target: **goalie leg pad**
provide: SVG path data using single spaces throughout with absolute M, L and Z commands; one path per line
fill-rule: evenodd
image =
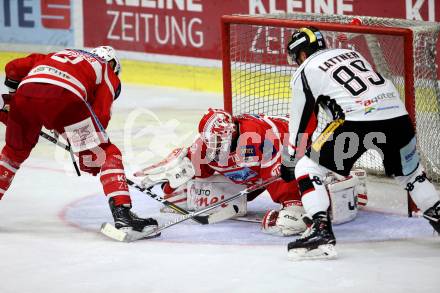
M 189 210 L 194 210 L 196 211 L 204 208 L 210 205 L 214 204 L 235 194 L 246 188 L 246 186 L 234 183 L 220 174 L 216 174 L 207 178 L 198 178 L 191 180 L 187 183 L 187 206 Z M 246 197 L 243 196 L 231 202 L 232 205 L 236 205 L 239 210 L 237 216 L 244 216 L 247 212 L 247 202 Z
M 332 222 L 335 224 L 340 224 L 348 222 L 353 220 L 357 215 L 358 208 L 357 207 L 357 195 L 355 191 L 357 186 L 359 182 L 357 177 L 348 177 L 343 180 L 334 182 L 327 185 L 328 190 L 331 201 L 331 210 Z

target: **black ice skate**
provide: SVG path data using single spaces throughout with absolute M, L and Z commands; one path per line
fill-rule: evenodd
M 114 219 L 115 227 L 121 230 L 128 230 L 126 231 L 133 230 L 139 232 L 144 232 L 147 230 L 152 230 L 157 228 L 158 224 L 156 220 L 152 218 L 141 218 L 131 211 L 131 206 L 127 206 L 123 205 L 117 206 L 114 205 L 114 200 L 110 197 L 109 203 L 112 214 Z
M 308 227 L 301 237 L 294 241 L 288 244 L 288 259 L 295 261 L 309 259 L 332 259 L 337 257 L 337 253 L 335 249 L 336 240 L 333 233 L 331 223 L 326 213 L 322 212 L 314 215 L 313 219 L 307 218 L 302 218 Z
M 436 232 L 440 234 L 440 201 L 438 201 L 435 205 L 428 209 L 423 213 L 423 217 L 426 218 L 435 230 Z

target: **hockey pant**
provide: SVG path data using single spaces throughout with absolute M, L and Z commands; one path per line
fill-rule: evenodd
M 6 132 L 6 143 L 2 150 L 0 158 L 0 199 L 9 187 L 15 174 L 23 162 L 29 157 L 30 153 L 38 141 L 39 134 L 43 126 L 51 130 L 55 130 L 60 133 L 65 133 L 65 128 L 86 121 L 91 122 L 96 132 L 101 133 L 99 126 L 85 102 L 68 90 L 51 84 L 29 83 L 20 87 L 11 103 Z M 105 158 L 100 162 L 101 172 L 101 180 L 105 194 L 110 197 L 114 197 L 117 205 L 131 203 L 128 187 L 125 181 L 125 175 L 121 154 L 118 148 L 109 141 L 102 139 L 95 148 L 94 153 L 98 153 L 98 157 Z M 104 137 L 100 134 L 99 138 Z
M 311 151 L 296 164 L 295 173 L 306 212 L 312 215 L 320 211 L 326 211 L 329 205 L 328 195 L 323 183 L 324 174 L 329 170 L 347 176 L 358 158 L 369 149 L 375 149 L 382 157 L 387 174 L 395 177 L 396 181 L 409 192 L 416 205 L 423 211 L 434 205 L 440 199 L 433 185 L 427 179 L 417 153 L 415 133 L 409 116 L 402 116 L 396 118 L 379 121 L 347 121 L 335 131 L 334 135 L 323 144 L 319 152 Z

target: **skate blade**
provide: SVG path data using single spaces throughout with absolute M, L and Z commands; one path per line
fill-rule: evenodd
M 122 242 L 130 242 L 142 239 L 147 239 L 159 237 L 161 233 L 155 233 L 157 228 L 151 227 L 147 227 L 141 232 L 135 231 L 131 229 L 118 229 L 113 225 L 109 223 L 103 223 L 100 232 L 106 236 L 114 240 Z
M 335 246 L 330 244 L 325 244 L 327 245 L 322 245 L 318 246 L 318 248 L 310 250 L 308 250 L 305 248 L 292 249 L 288 251 L 288 259 L 291 261 L 314 260 L 322 260 L 333 259 L 337 258 L 337 252 Z

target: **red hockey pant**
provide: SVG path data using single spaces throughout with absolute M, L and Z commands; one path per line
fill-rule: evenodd
M 29 156 L 31 151 L 38 141 L 39 134 L 43 126 L 51 130 L 55 130 L 60 133 L 64 133 L 64 127 L 80 122 L 92 116 L 90 111 L 85 102 L 71 92 L 61 87 L 49 84 L 29 83 L 20 87 L 12 100 L 6 130 L 6 144 L 1 152 L 0 163 L 0 199 L 9 187 L 16 172 L 20 166 Z M 101 180 L 105 194 L 110 197 L 114 197 L 116 205 L 131 203 L 127 185 L 125 181 L 125 174 L 121 154 L 118 148 L 108 141 L 100 145 L 100 151 L 104 152 L 105 156 L 101 166 Z M 95 125 L 96 131 L 100 129 Z

